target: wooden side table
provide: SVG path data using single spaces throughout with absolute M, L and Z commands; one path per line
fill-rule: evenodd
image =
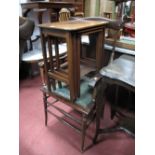
M 80 20 L 69 21 L 63 22 L 48 23 L 39 25 L 41 34 L 41 38 L 43 54 L 45 66 L 45 73 L 47 80 L 48 83 L 49 81 L 48 76 L 54 76 L 54 78 L 58 78 L 58 80 L 65 82 L 69 85 L 70 91 L 70 99 L 73 101 L 80 96 L 80 62 L 81 42 L 81 36 L 83 35 L 96 34 L 96 52 L 96 60 L 94 64 L 92 64 L 98 71 L 103 67 L 103 63 L 104 55 L 103 57 L 104 49 L 103 49 L 105 30 L 105 25 L 109 22 L 101 21 L 94 21 L 84 20 L 80 19 Z M 48 68 L 46 50 L 46 38 L 49 38 L 47 37 L 53 38 L 53 42 L 55 37 L 56 38 L 62 38 L 66 41 L 67 45 L 67 53 L 68 57 L 67 58 L 68 64 L 68 68 L 67 72 L 62 72 L 57 69 L 57 71 L 49 73 L 50 71 Z

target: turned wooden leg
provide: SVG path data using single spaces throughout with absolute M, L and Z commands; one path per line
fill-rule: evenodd
M 44 66 L 40 66 L 40 74 L 43 86 L 44 84 L 45 86 L 45 82 L 44 71 Z
M 43 98 L 44 106 L 45 120 L 45 125 L 47 126 L 48 117 L 47 112 L 47 97 L 46 93 L 43 93 Z
M 85 151 L 84 150 L 84 144 L 86 131 L 86 120 L 87 122 L 86 116 L 87 115 L 83 114 L 82 119 L 82 137 L 81 148 L 81 152 Z

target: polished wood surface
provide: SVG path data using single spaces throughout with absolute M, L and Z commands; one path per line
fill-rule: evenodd
M 86 29 L 105 25 L 109 22 L 103 21 L 95 21 L 91 20 L 93 21 L 84 20 L 80 19 L 82 20 L 74 20 L 70 21 L 60 22 L 47 23 L 39 25 L 42 28 L 47 28 L 52 30 L 53 29 L 68 31 L 77 31 Z
M 54 78 L 59 78 L 59 80 L 61 80 L 66 81 L 70 88 L 70 93 L 71 99 L 72 101 L 79 97 L 80 95 L 80 62 L 81 42 L 81 37 L 83 34 L 87 35 L 91 34 L 95 34 L 96 36 L 96 50 L 94 51 L 96 54 L 96 60 L 93 65 L 96 69 L 97 70 L 101 69 L 103 67 L 104 51 L 103 47 L 104 41 L 105 26 L 108 22 L 98 21 L 92 21 L 86 20 L 88 21 L 81 20 L 77 20 L 79 21 L 72 21 L 60 22 L 44 24 L 39 25 L 41 32 L 41 36 L 43 51 L 45 67 L 45 74 L 48 75 L 48 73 L 46 61 L 47 60 L 46 55 L 46 49 L 45 47 L 46 43 L 46 39 L 49 35 L 52 38 L 61 38 L 65 39 L 67 44 L 68 64 L 68 71 L 67 73 L 61 72 L 61 74 L 58 73 L 54 75 L 55 74 L 53 74 L 49 76 L 54 76 Z M 48 82 L 48 77 L 47 80 Z

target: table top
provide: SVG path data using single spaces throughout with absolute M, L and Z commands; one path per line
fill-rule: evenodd
M 90 28 L 93 27 L 106 25 L 109 22 L 103 21 L 99 21 L 83 20 L 69 20 L 71 21 L 58 22 L 46 23 L 38 25 L 39 27 L 43 28 L 54 29 L 63 30 L 70 31 L 81 30 L 86 28 Z

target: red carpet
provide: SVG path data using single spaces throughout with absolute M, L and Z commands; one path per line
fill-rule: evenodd
M 19 119 L 20 125 L 20 129 L 19 137 L 20 135 L 19 143 L 20 141 L 19 152 L 20 155 L 79 155 L 83 153 L 80 152 L 81 136 L 70 127 L 64 125 L 51 115 L 49 115 L 48 124 L 47 128 L 44 124 L 44 112 L 43 107 L 42 94 L 40 88 L 41 81 L 39 77 L 36 77 L 32 79 L 28 79 L 20 81 L 20 90 L 19 94 L 20 100 L 19 104 L 20 110 L 20 121 Z M 89 128 L 85 143 L 85 147 L 89 147 L 83 154 L 86 155 L 135 155 L 135 141 L 129 136 L 122 132 L 118 132 L 106 134 L 98 137 L 102 140 L 97 144 L 92 146 L 92 139 L 94 135 L 95 129 L 95 122 Z M 108 103 L 106 106 L 106 110 L 104 119 L 102 123 L 104 127 L 111 126 L 115 122 L 110 121 L 108 108 Z

